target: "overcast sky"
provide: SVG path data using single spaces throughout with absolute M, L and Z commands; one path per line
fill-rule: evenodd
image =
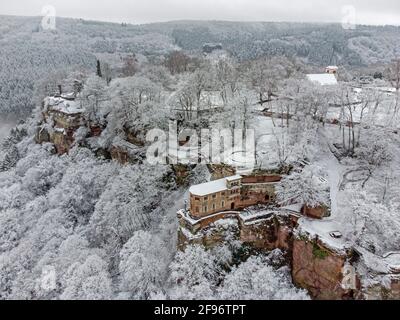
M 51 5 L 55 7 L 58 16 L 117 22 L 141 23 L 176 20 L 223 20 L 246 21 L 290 21 L 313 22 L 341 22 L 353 15 L 349 11 L 343 13 L 343 7 L 347 5 L 353 5 L 355 9 L 355 15 L 356 23 L 365 24 L 391 24 L 400 25 L 400 0 L 0 0 L 0 14 L 37 16 L 41 14 L 42 8 L 46 5 Z

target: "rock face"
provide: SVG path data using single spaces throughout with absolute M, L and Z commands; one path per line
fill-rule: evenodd
M 251 247 L 260 250 L 270 251 L 278 248 L 286 251 L 291 248 L 292 236 L 292 220 L 288 217 L 272 215 L 265 219 L 244 222 L 243 220 L 240 220 L 240 240 Z
M 216 180 L 235 175 L 236 173 L 236 169 L 228 165 L 220 164 L 210 164 L 212 165 L 208 165 L 209 170 L 211 174 L 211 180 Z
M 176 178 L 176 182 L 178 186 L 183 186 L 187 184 L 190 173 L 194 168 L 195 166 L 196 165 L 177 164 L 171 166 L 175 174 Z
M 282 250 L 291 268 L 293 284 L 307 290 L 313 299 L 322 300 L 345 300 L 356 299 L 389 300 L 400 299 L 400 266 L 398 257 L 400 252 L 392 252 L 382 257 L 350 244 L 340 237 L 338 232 L 329 232 L 331 227 L 334 231 L 336 226 L 330 219 L 311 219 L 303 216 L 289 209 L 285 210 L 271 207 L 272 209 L 222 212 L 194 220 L 187 211 L 180 210 L 178 214 L 180 225 L 178 236 L 179 249 L 183 250 L 188 245 L 197 244 L 210 248 L 233 240 L 242 243 L 240 259 L 244 259 L 254 253 L 269 252 L 275 249 Z
M 74 133 L 84 124 L 83 111 L 75 100 L 75 97 L 69 97 L 67 98 L 59 96 L 61 97 L 48 97 L 43 101 L 42 110 L 42 126 L 39 127 L 36 134 L 36 142 L 39 143 L 50 142 L 54 144 L 57 153 L 61 155 L 65 153 L 68 153 L 71 147 L 74 143 Z M 49 126 L 52 130 L 48 130 Z
M 142 147 L 133 144 L 129 142 L 122 139 L 116 139 L 110 149 L 110 154 L 112 159 L 118 162 L 123 165 L 130 163 L 141 163 L 145 157 L 144 151 Z
M 50 133 L 44 128 L 39 127 L 37 131 L 35 138 L 36 142 L 40 144 L 48 142 L 52 143 L 54 146 L 57 154 L 61 155 L 69 152 L 70 149 L 74 142 L 74 130 L 67 128 L 68 129 L 56 127 L 58 128 L 53 128 L 53 131 Z
M 330 216 L 330 214 L 328 208 L 323 206 L 319 206 L 314 208 L 312 207 L 307 206 L 303 206 L 302 211 L 305 216 L 316 219 L 322 219 L 322 218 Z
M 400 276 L 399 276 L 392 278 L 391 284 L 390 297 L 390 298 L 398 300 L 400 299 Z
M 197 220 L 193 220 L 189 217 L 185 216 L 185 212 L 178 213 L 180 223 L 180 227 L 178 233 L 178 247 L 181 249 L 191 244 L 201 244 L 208 248 L 224 243 L 228 237 L 231 240 L 239 240 L 247 247 L 259 251 L 270 251 L 278 248 L 287 252 L 291 252 L 293 238 L 292 233 L 293 227 L 297 220 L 290 215 L 278 215 L 272 212 L 266 212 L 265 214 L 254 217 L 247 217 L 243 216 L 239 213 L 229 212 L 225 212 L 201 219 Z
M 336 253 L 331 251 L 322 244 L 317 241 L 311 241 L 307 239 L 296 238 L 293 242 L 292 263 L 292 277 L 295 284 L 300 287 L 307 289 L 313 298 L 323 300 L 337 300 L 354 298 L 356 291 L 355 289 L 343 289 L 343 284 L 345 276 L 343 271 L 349 256 L 345 254 Z
M 372 285 L 364 289 L 364 297 L 368 300 L 400 300 L 400 275 L 389 276 L 387 280 L 389 280 L 386 286 L 379 284 Z
M 278 211 L 266 211 L 254 214 L 244 213 L 223 213 L 197 220 L 187 217 L 181 211 L 180 220 L 180 227 L 178 235 L 179 248 L 183 249 L 190 244 L 199 244 L 209 248 L 224 243 L 230 240 L 239 240 L 245 247 L 258 252 L 263 251 L 271 251 L 275 249 L 280 249 L 285 252 L 292 267 L 292 277 L 294 284 L 307 290 L 314 299 L 327 300 L 337 300 L 362 298 L 360 282 L 357 277 L 355 270 L 351 264 L 352 258 L 352 252 L 342 251 L 337 252 L 317 239 L 313 239 L 309 236 L 301 236 L 295 231 L 298 226 L 299 215 L 293 213 Z M 400 287 L 397 282 L 394 286 Z
M 48 97 L 44 99 L 42 107 L 42 118 L 35 137 L 37 143 L 42 143 L 49 142 L 53 144 L 57 153 L 60 155 L 67 153 L 75 143 L 79 143 L 79 145 L 88 147 L 85 141 L 80 140 L 79 142 L 75 142 L 75 134 L 80 129 L 84 129 L 80 134 L 86 135 L 80 138 L 95 138 L 100 137 L 106 125 L 86 118 L 85 113 L 76 97 L 75 93 L 61 96 Z M 145 157 L 144 146 L 144 142 L 141 138 L 140 132 L 132 132 L 124 127 L 125 139 L 115 138 L 112 143 L 111 147 L 102 149 L 100 148 L 92 150 L 97 154 L 108 159 L 110 158 L 122 164 L 142 162 Z

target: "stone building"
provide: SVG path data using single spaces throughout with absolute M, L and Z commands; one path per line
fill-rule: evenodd
M 318 84 L 322 86 L 334 86 L 338 84 L 338 78 L 337 80 L 338 71 L 338 67 L 336 66 L 329 66 L 325 68 L 325 73 L 315 74 L 307 74 L 307 79 L 312 82 L 316 84 Z
M 338 71 L 339 68 L 336 66 L 328 66 L 327 68 L 326 66 L 325 72 L 329 74 L 332 74 L 337 75 Z
M 254 175 L 248 176 L 237 175 L 190 187 L 190 209 L 178 211 L 179 226 L 178 231 L 178 249 L 183 250 L 189 245 L 202 245 L 208 249 L 231 241 L 239 241 L 243 246 L 239 257 L 244 260 L 254 252 L 269 252 L 277 248 L 284 252 L 287 264 L 290 265 L 292 280 L 295 285 L 306 290 L 313 299 L 333 300 L 362 299 L 400 299 L 400 252 L 390 252 L 383 256 L 379 256 L 351 242 L 344 236 L 343 227 L 331 218 L 326 218 L 321 208 L 308 208 L 300 203 L 283 207 L 269 206 L 251 207 L 256 203 L 274 203 L 274 186 L 280 179 L 280 175 Z
M 274 185 L 280 181 L 281 177 L 277 175 L 253 176 L 246 176 L 236 175 L 198 185 L 193 186 L 189 189 L 190 199 L 190 214 L 195 218 L 202 218 L 219 212 L 228 211 L 240 210 L 253 205 L 260 204 L 267 204 L 273 202 L 275 198 L 275 190 Z

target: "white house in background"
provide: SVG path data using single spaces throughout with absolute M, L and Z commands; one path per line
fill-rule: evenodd
M 308 74 L 307 77 L 308 80 L 314 83 L 316 83 L 323 86 L 332 85 L 337 85 L 338 83 L 335 74 L 329 73 L 325 73 L 321 74 Z
M 328 74 L 332 74 L 336 75 L 338 73 L 338 69 L 340 69 L 336 66 L 328 66 L 327 68 L 326 66 L 325 72 Z

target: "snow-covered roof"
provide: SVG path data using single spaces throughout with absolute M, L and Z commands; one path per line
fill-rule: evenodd
M 189 189 L 189 191 L 192 195 L 203 196 L 227 190 L 227 185 L 226 183 L 229 178 L 230 180 L 228 181 L 236 180 L 242 177 L 240 176 L 233 176 L 229 177 L 201 184 L 193 186 Z
M 337 70 L 339 69 L 338 66 L 327 66 L 326 69 L 330 69 Z
M 236 176 L 231 176 L 226 178 L 227 181 L 233 181 L 241 179 L 243 177 L 240 175 L 234 175 Z
M 324 74 L 308 74 L 307 76 L 308 80 L 312 81 L 324 86 L 325 85 L 337 85 L 337 80 L 334 74 L 322 73 Z

